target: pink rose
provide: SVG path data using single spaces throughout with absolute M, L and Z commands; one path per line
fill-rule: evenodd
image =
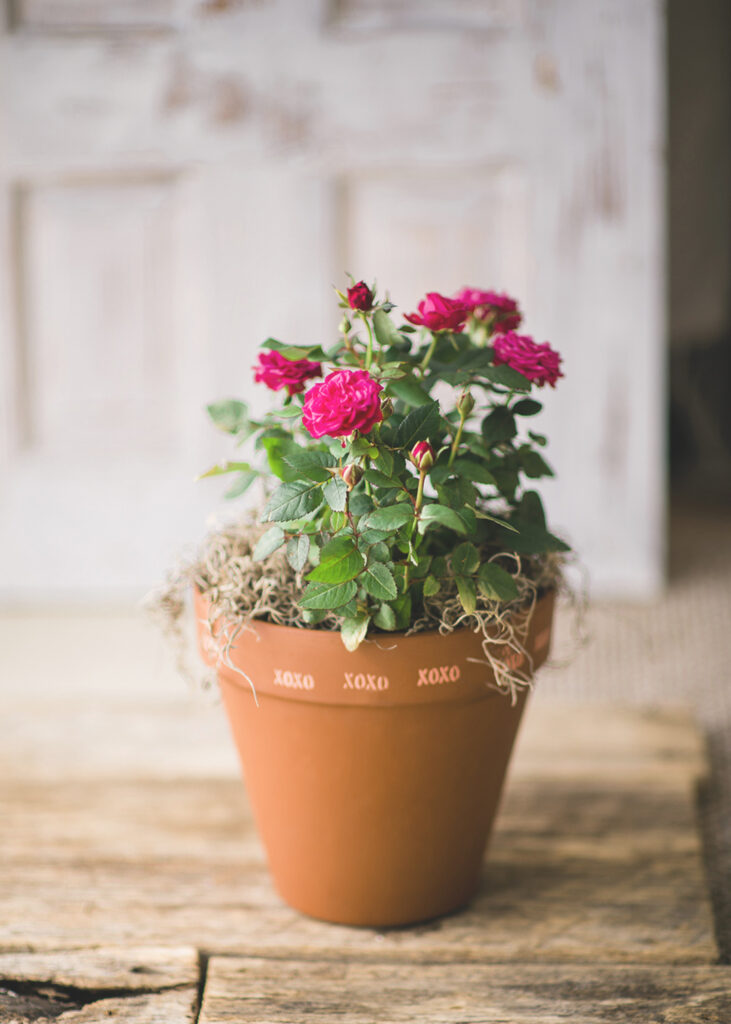
M 350 308 L 354 310 L 367 311 L 371 310 L 373 303 L 373 294 L 364 281 L 360 281 L 352 287 L 347 289 L 347 297 Z
M 313 362 L 306 359 L 292 360 L 288 359 L 276 350 L 269 350 L 258 354 L 258 366 L 253 367 L 255 371 L 255 381 L 264 383 L 268 388 L 276 391 L 286 386 L 289 396 L 303 392 L 306 380 L 322 375 L 322 368 L 320 362 Z
M 405 315 L 405 319 L 414 325 L 427 327 L 430 331 L 458 330 L 463 326 L 469 314 L 470 310 L 463 302 L 443 296 L 435 292 L 431 292 L 418 304 L 418 312 Z
M 428 471 L 434 465 L 435 453 L 433 447 L 426 441 L 419 441 L 412 448 L 410 454 L 410 460 L 420 473 Z
M 540 387 L 547 383 L 554 387 L 557 379 L 564 376 L 560 370 L 561 356 L 548 343 L 536 344 L 531 337 L 510 331 L 496 336 L 493 341 L 494 365 L 506 364 Z
M 346 436 L 357 430 L 367 434 L 383 417 L 379 397 L 382 387 L 366 370 L 338 370 L 329 374 L 322 382 L 313 386 L 305 395 L 302 422 L 312 437 L 317 438 L 327 435 L 334 437 Z
M 503 331 L 511 331 L 518 327 L 522 320 L 522 315 L 519 310 L 517 301 L 507 295 L 491 291 L 465 287 L 455 296 L 456 300 L 466 304 L 471 314 L 480 320 L 494 319 L 496 326 Z

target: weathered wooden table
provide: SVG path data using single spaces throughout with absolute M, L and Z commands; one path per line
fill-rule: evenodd
M 479 897 L 468 911 L 420 927 L 383 932 L 331 926 L 306 919 L 280 903 L 269 882 L 241 784 L 227 768 L 209 772 L 195 745 L 197 710 L 163 705 L 58 709 L 52 718 L 6 715 L 0 767 L 1 888 L 0 895 L 0 1021 L 82 1022 L 323 1022 L 511 1022 L 731 1022 L 731 968 L 718 965 L 695 812 L 695 788 L 706 767 L 702 744 L 691 722 L 680 713 L 554 708 L 535 703 L 528 711 Z

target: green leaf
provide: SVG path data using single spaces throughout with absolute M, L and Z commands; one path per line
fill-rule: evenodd
M 279 418 L 289 419 L 293 419 L 301 415 L 303 410 L 300 405 L 292 403 L 276 410 L 273 410 L 269 415 Z
M 293 450 L 284 455 L 284 462 L 297 472 L 300 477 L 304 476 L 308 479 L 319 482 L 324 482 L 330 479 L 331 475 L 326 467 L 334 467 L 337 463 L 329 452 L 310 450 Z
M 492 522 L 516 534 L 519 532 L 516 527 L 504 520 L 489 514 L 479 507 L 475 507 L 473 510 L 477 518 Z
M 475 483 L 479 483 L 496 486 L 496 482 L 492 473 L 479 460 L 466 457 L 462 457 L 456 459 L 452 467 L 453 472 Z
M 535 400 L 528 398 L 517 401 L 512 407 L 513 413 L 519 415 L 527 417 L 536 415 L 541 411 L 543 407 L 541 403 Z
M 315 511 L 322 503 L 322 496 L 321 485 L 310 481 L 294 481 L 285 483 L 278 487 L 269 500 L 264 510 L 262 517 L 263 521 L 280 522 L 299 518 Z
M 198 477 L 197 480 L 205 479 L 237 471 L 244 471 L 253 472 L 251 465 L 247 462 L 226 462 L 215 465 Z
M 422 405 L 412 410 L 404 419 L 397 429 L 396 434 L 396 447 L 410 449 L 418 440 L 425 440 L 440 432 L 441 416 L 438 402 L 430 401 L 429 405 Z
M 542 554 L 548 551 L 567 551 L 571 548 L 564 542 L 538 525 L 524 520 L 515 518 L 512 523 L 513 528 L 517 529 L 518 533 L 510 533 L 497 542 L 504 544 L 506 550 L 522 554 Z M 504 523 L 499 525 L 504 527 Z
M 402 594 L 397 600 L 391 602 L 391 606 L 396 615 L 395 629 L 404 630 L 408 628 L 410 624 L 412 605 L 412 601 L 410 593 Z
M 419 407 L 429 405 L 433 401 L 427 391 L 411 376 L 407 376 L 400 379 L 396 379 L 389 382 L 387 389 L 388 393 L 405 402 L 407 405 Z
M 331 528 L 331 532 L 337 533 L 343 529 L 348 524 L 347 515 L 343 512 L 334 511 L 330 510 L 329 515 Z
M 505 364 L 497 366 L 492 366 L 482 371 L 484 377 L 492 383 L 508 388 L 511 390 L 525 392 L 530 391 L 531 387 L 531 382 L 522 374 Z
M 370 622 L 370 616 L 366 614 L 362 614 L 352 618 L 346 618 L 342 623 L 340 631 L 343 642 L 347 650 L 352 652 L 357 649 L 366 636 Z
M 325 619 L 327 615 L 327 610 L 324 609 L 320 610 L 311 610 L 304 610 L 303 615 L 305 622 L 309 625 L 317 625 Z
M 340 583 L 353 579 L 361 570 L 365 563 L 364 558 L 356 548 L 354 538 L 349 536 L 335 538 L 324 547 L 321 552 L 320 564 L 310 572 L 306 578 L 310 581 L 332 583 Z
M 368 565 L 362 574 L 358 577 L 358 581 L 370 595 L 379 600 L 391 600 L 397 597 L 398 593 L 396 584 L 392 574 L 386 566 L 377 562 Z
M 267 459 L 271 472 L 280 479 L 287 481 L 296 481 L 299 477 L 299 473 L 285 462 L 285 457 L 295 450 L 296 446 L 290 437 L 284 432 L 278 430 L 274 433 L 260 436 L 258 443 L 266 450 Z
M 482 420 L 481 430 L 485 443 L 491 446 L 510 439 L 515 436 L 517 429 L 514 416 L 506 406 L 498 406 Z
M 307 562 L 309 556 L 311 539 L 305 533 L 297 537 L 293 538 L 288 542 L 286 550 L 286 556 L 289 563 L 296 572 L 301 572 Z
M 372 511 L 374 507 L 373 499 L 368 494 L 361 490 L 356 490 L 351 493 L 348 506 L 351 514 L 357 516 L 366 515 Z
M 353 457 L 360 457 L 364 455 L 375 456 L 376 448 L 374 444 L 366 437 L 357 437 L 351 444 L 349 449 L 350 453 Z
M 294 346 L 283 343 L 273 338 L 268 338 L 262 343 L 261 347 L 266 349 L 278 351 L 283 357 L 294 361 L 304 359 L 314 360 L 325 359 L 327 355 L 320 346 Z
M 368 550 L 368 557 L 371 562 L 379 562 L 384 563 L 390 560 L 390 552 L 387 544 L 381 541 L 370 544 L 366 543 L 365 545 Z M 365 535 L 361 536 L 361 545 L 364 543 Z
M 476 610 L 477 600 L 477 594 L 475 585 L 472 579 L 467 577 L 457 576 L 456 581 L 460 601 L 466 613 L 471 614 Z
M 389 476 L 377 469 L 368 469 L 365 474 L 366 480 L 376 486 L 394 489 L 401 487 L 401 481 L 394 477 Z
M 377 371 L 378 376 L 381 381 L 389 381 L 404 377 L 409 372 L 411 368 L 410 364 L 399 361 L 394 361 L 381 364 Z
M 252 484 L 260 474 L 254 470 L 244 471 L 239 474 L 238 478 L 224 494 L 225 499 L 231 499 L 241 496 Z
M 364 524 L 367 528 L 389 532 L 398 529 L 414 518 L 414 509 L 410 502 L 406 502 L 388 506 L 384 506 L 376 509 L 369 514 Z
M 226 433 L 235 434 L 248 424 L 248 409 L 245 403 L 237 400 L 231 399 L 217 402 L 207 405 L 206 409 L 210 418 L 215 426 Z
M 514 579 L 509 573 L 494 563 L 486 562 L 481 565 L 478 575 L 478 585 L 483 594 L 488 598 L 493 600 L 508 601 L 514 600 L 518 595 L 518 589 Z
M 393 609 L 389 604 L 382 603 L 373 620 L 375 625 L 384 630 L 388 631 L 392 631 L 396 629 L 396 615 Z
M 462 542 L 454 551 L 452 555 L 452 568 L 455 573 L 469 575 L 477 571 L 480 563 L 480 557 L 476 547 L 471 542 Z
M 440 582 L 433 576 L 429 575 L 424 581 L 423 588 L 423 592 L 425 596 L 433 596 L 438 593 L 441 588 Z
M 528 448 L 521 448 L 519 452 L 520 460 L 523 471 L 529 478 L 535 479 L 546 476 L 553 476 L 554 474 L 551 468 L 539 453 Z
M 419 525 L 419 532 L 422 533 L 431 525 L 435 524 L 444 526 L 462 534 L 467 534 L 467 529 L 465 524 L 455 511 L 437 503 L 431 503 L 422 507 Z
M 278 526 L 274 526 L 265 532 L 261 537 L 255 546 L 252 555 L 254 561 L 261 561 L 265 559 L 285 543 L 286 537 L 282 529 Z
M 345 512 L 348 492 L 347 486 L 344 480 L 338 476 L 333 476 L 323 488 L 323 495 L 329 506 L 334 512 Z
M 542 502 L 536 491 L 525 491 L 521 498 L 519 508 L 520 514 L 520 518 L 526 522 L 533 523 L 544 529 L 546 528 L 546 519 Z
M 382 348 L 386 348 L 393 344 L 398 344 L 401 340 L 398 330 L 384 310 L 379 308 L 373 313 L 373 326 L 377 341 Z
M 321 582 L 310 583 L 298 603 L 304 609 L 312 610 L 333 609 L 341 607 L 346 604 L 356 595 L 358 588 L 354 580 L 336 584 Z
M 360 536 L 360 543 L 362 547 L 366 548 L 384 541 L 389 535 L 388 531 L 365 529 Z
M 460 508 L 474 505 L 478 496 L 474 485 L 467 478 L 457 477 L 450 479 L 447 483 L 437 486 L 437 492 L 440 504 L 453 508 Z
M 388 477 L 393 474 L 394 466 L 394 455 L 387 449 L 380 446 L 372 456 L 376 460 L 378 470 Z

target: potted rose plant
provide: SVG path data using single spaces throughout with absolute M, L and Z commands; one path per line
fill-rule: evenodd
M 239 399 L 216 402 L 208 410 L 215 425 L 254 452 L 254 458 L 218 464 L 204 476 L 233 474 L 235 496 L 263 476 L 269 492 L 258 520 L 214 532 L 182 580 L 194 582 L 201 654 L 215 667 L 274 880 L 286 901 L 315 917 L 352 924 L 402 924 L 443 914 L 466 903 L 478 886 L 482 859 L 532 674 L 546 657 L 563 542 L 549 532 L 534 481 L 552 473 L 541 452 L 547 439 L 530 428 L 542 405 L 532 393 L 561 378 L 559 354 L 518 332 L 522 312 L 509 296 L 467 288 L 452 298 L 430 292 L 414 312 L 398 319 L 390 302 L 361 280 L 337 295 L 344 313 L 335 345 L 296 346 L 268 338 L 255 366 L 254 380 L 281 396 L 276 409 L 257 419 Z

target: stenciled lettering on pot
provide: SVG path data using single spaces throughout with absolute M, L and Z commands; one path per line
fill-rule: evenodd
M 389 689 L 389 680 L 387 676 L 378 675 L 367 673 L 354 673 L 344 672 L 344 689 L 380 691 Z
M 454 664 L 452 665 L 438 666 L 419 668 L 417 686 L 436 685 L 452 682 L 459 680 L 461 676 L 461 671 L 458 665 Z
M 274 684 L 288 688 L 311 690 L 315 689 L 315 681 L 312 675 L 294 671 L 274 668 Z

